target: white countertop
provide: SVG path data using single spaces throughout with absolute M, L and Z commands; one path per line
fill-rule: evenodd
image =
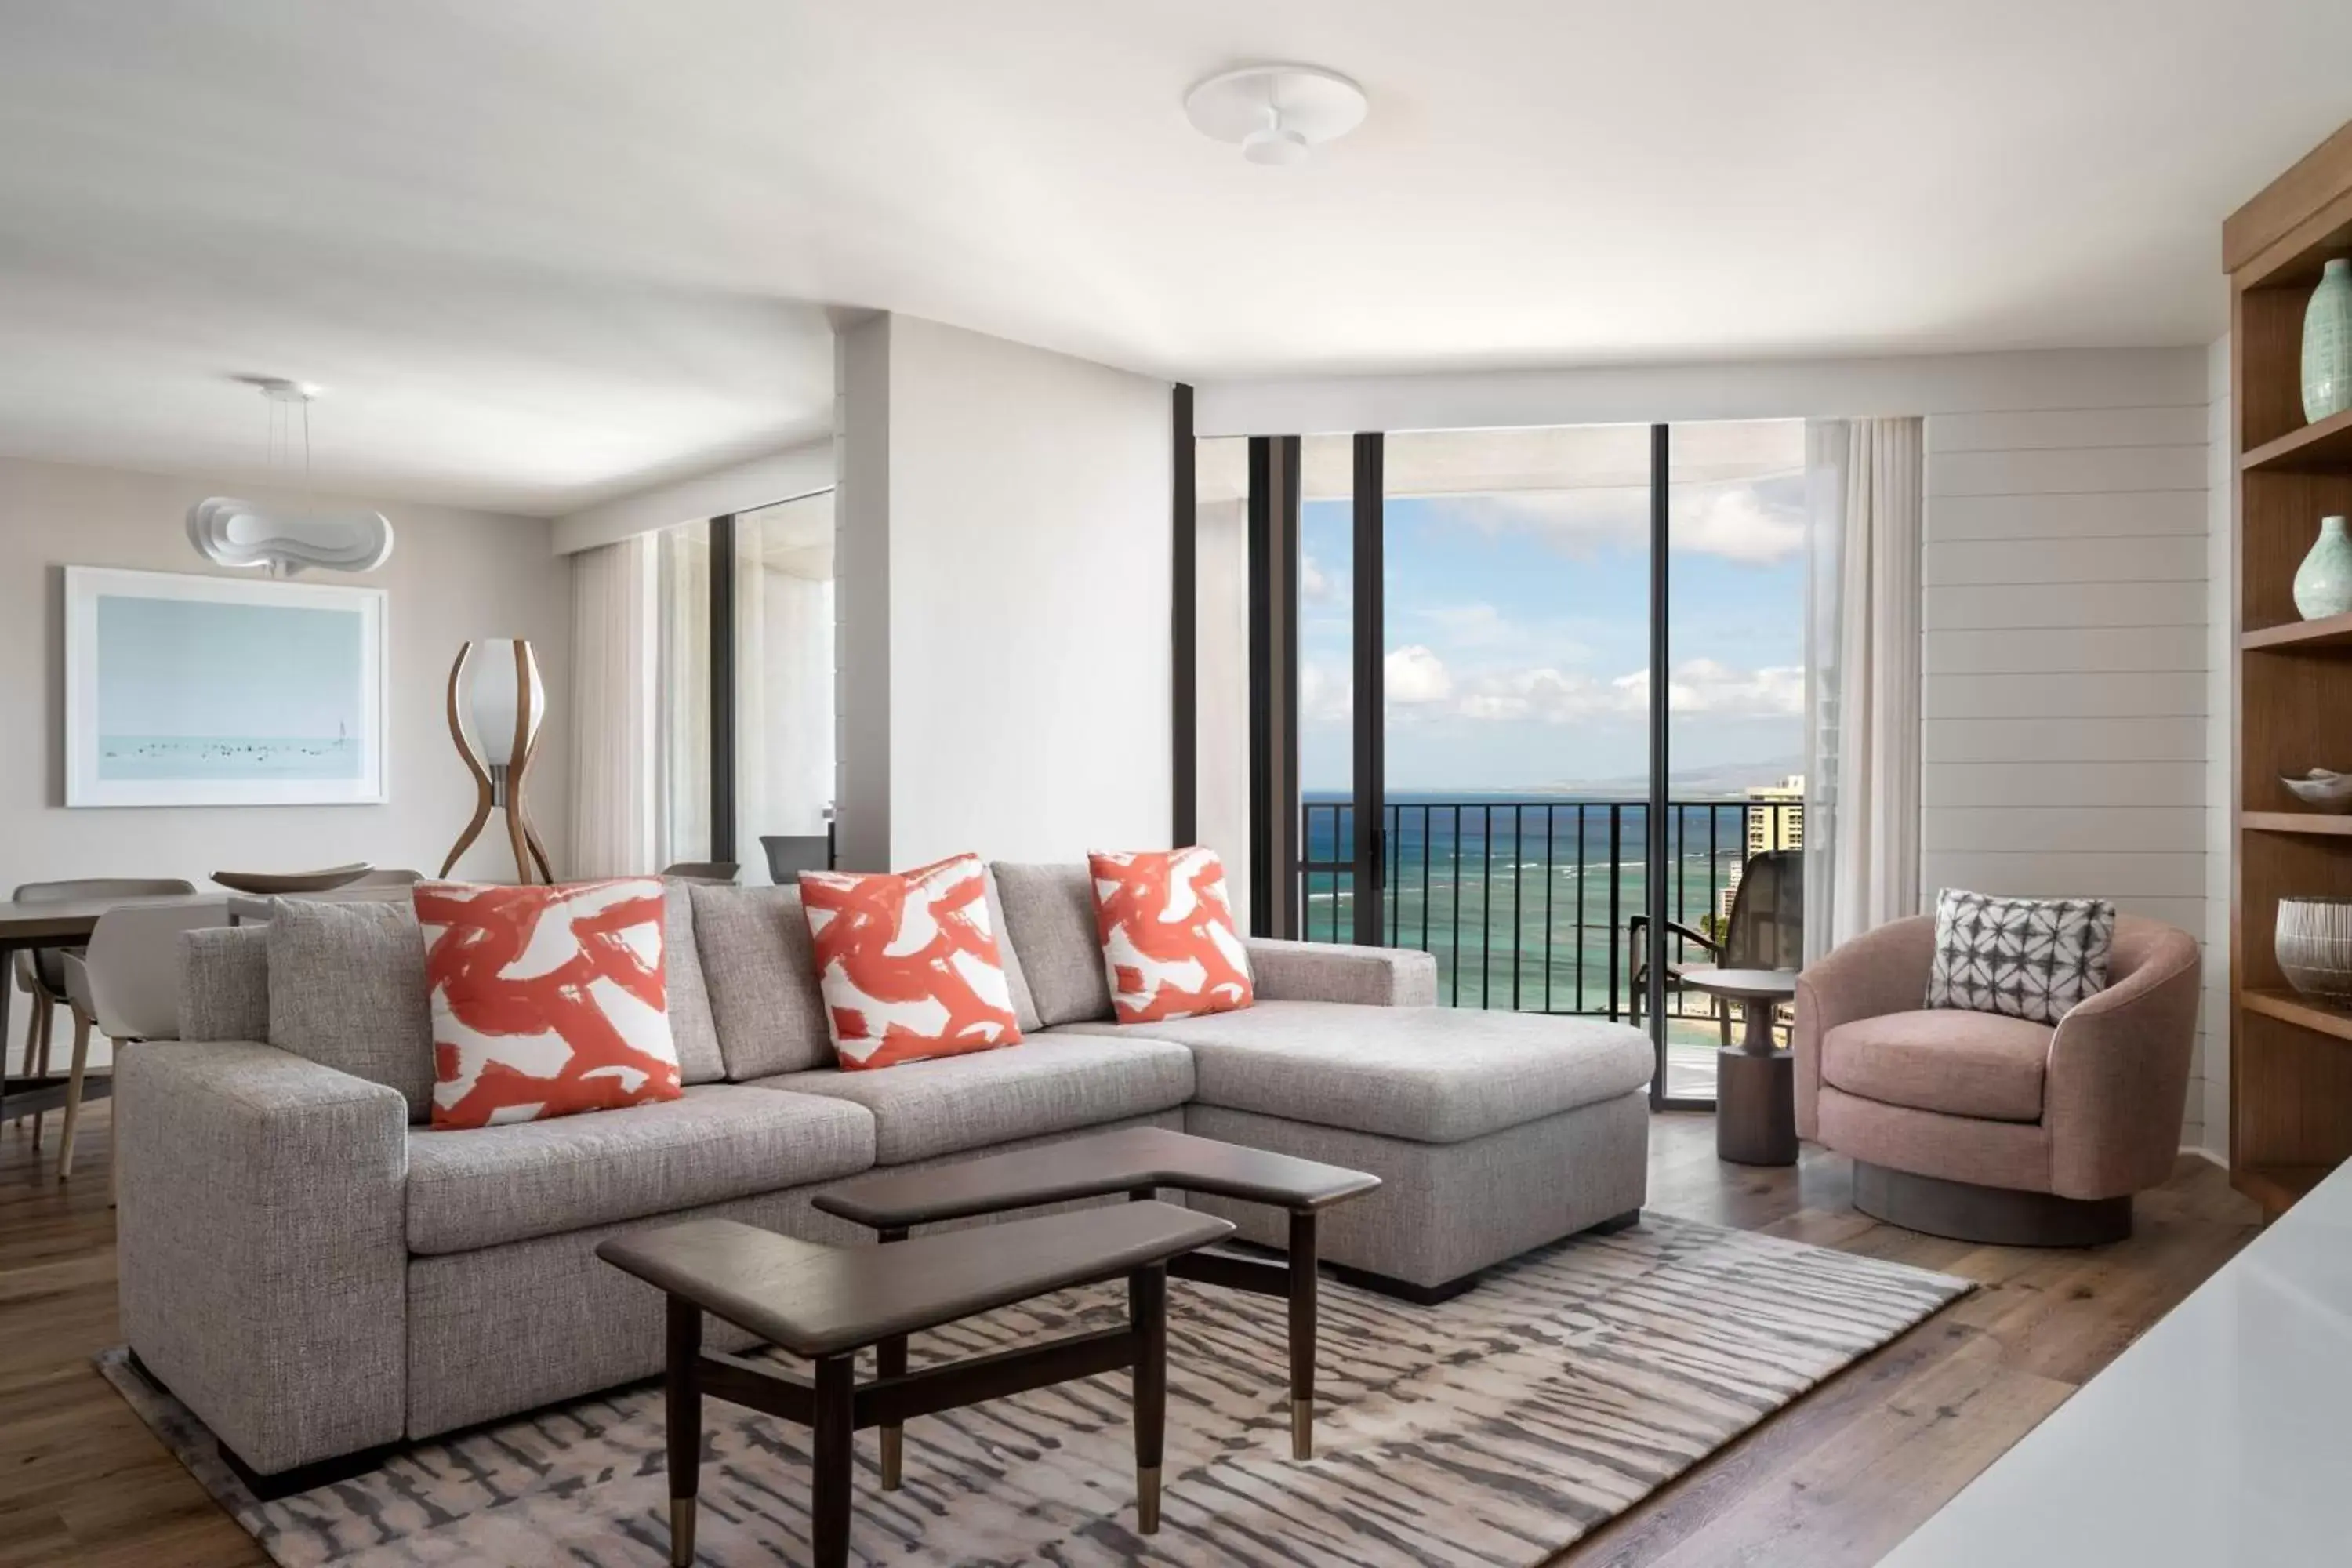
M 2096 1568 L 2106 1563 L 2145 1568 L 2352 1564 L 2352 1163 L 2336 1171 L 1884 1559 L 1882 1568 Z

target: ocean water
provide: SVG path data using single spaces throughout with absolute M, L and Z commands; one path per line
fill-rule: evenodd
M 362 774 L 360 742 L 349 738 L 290 737 L 213 737 L 104 735 L 99 739 L 98 777 L 103 780 L 202 780 L 358 779 Z
M 1440 1002 L 1460 1006 L 1624 1016 L 1630 1009 L 1633 949 L 1628 922 L 1645 909 L 1649 816 L 1645 803 L 1457 793 L 1446 795 L 1393 794 L 1387 800 L 1388 862 L 1382 924 L 1389 943 L 1430 951 L 1438 961 Z M 1673 804 L 1664 820 L 1670 879 L 1665 900 L 1670 920 L 1708 932 L 1746 857 L 1747 803 L 1706 801 Z M 1301 931 L 1311 940 L 1349 942 L 1354 919 L 1351 873 L 1306 872 Z M 1330 795 L 1309 794 L 1304 804 L 1307 858 L 1327 863 L 1343 857 L 1353 837 L 1352 809 Z M 1696 993 L 1669 1000 L 1669 1010 L 1685 1015 L 1669 1034 L 1699 1055 L 1709 1080 L 1717 1033 L 1707 999 Z M 1670 938 L 1670 953 L 1696 963 L 1707 961 L 1698 945 Z M 1699 1091 L 1677 1070 L 1675 1092 Z

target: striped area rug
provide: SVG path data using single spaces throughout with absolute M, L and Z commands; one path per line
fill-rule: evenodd
M 909 1424 L 903 1489 L 880 1491 L 872 1436 L 862 1439 L 853 1552 L 870 1564 L 1083 1563 L 1496 1565 L 1538 1563 L 1970 1288 L 1965 1281 L 1898 1265 L 1683 1220 L 1655 1215 L 1617 1237 L 1573 1239 L 1525 1256 L 1448 1304 L 1423 1309 L 1327 1282 L 1323 1294 L 1317 1459 L 1290 1460 L 1280 1302 L 1178 1282 L 1171 1288 L 1171 1377 L 1162 1531 L 1137 1536 L 1126 1374 L 1096 1378 Z M 415 1447 L 370 1475 L 273 1503 L 256 1503 L 220 1464 L 201 1425 L 114 1352 L 100 1359 L 104 1374 L 276 1562 L 295 1568 L 473 1563 L 635 1566 L 667 1561 L 661 1394 L 646 1386 Z M 737 1407 L 709 1402 L 698 1562 L 720 1566 L 808 1561 L 804 1432 Z M 1123 1286 L 1063 1293 L 916 1339 L 913 1358 L 969 1354 L 1124 1319 Z

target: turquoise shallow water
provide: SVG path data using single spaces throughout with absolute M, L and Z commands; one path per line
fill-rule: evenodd
M 361 775 L 362 759 L 359 742 L 347 738 L 292 737 L 100 736 L 97 774 L 102 780 L 356 779 Z

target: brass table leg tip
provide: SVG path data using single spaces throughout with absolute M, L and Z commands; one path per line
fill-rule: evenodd
M 1291 1403 L 1291 1421 L 1294 1459 L 1307 1460 L 1314 1457 L 1313 1405 L 1311 1400 L 1294 1398 Z
M 1139 1467 L 1137 1473 L 1139 1492 L 1138 1510 L 1139 1532 L 1146 1535 L 1156 1534 L 1160 1527 L 1160 1469 L 1158 1466 Z
M 899 1427 L 883 1427 L 880 1433 L 880 1459 L 882 1489 L 893 1492 L 901 1487 L 903 1458 L 903 1429 Z
M 690 1498 L 672 1498 L 670 1505 L 672 1535 L 670 1560 L 673 1568 L 688 1568 L 694 1560 L 697 1514 L 697 1500 Z

